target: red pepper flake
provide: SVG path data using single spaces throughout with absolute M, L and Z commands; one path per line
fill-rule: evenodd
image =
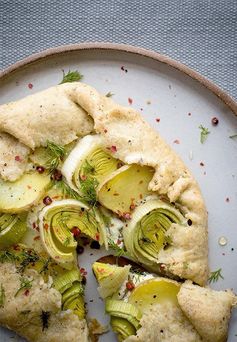
M 36 169 L 36 171 L 40 174 L 44 173 L 45 169 L 43 166 L 37 166 Z
M 160 118 L 156 118 L 156 122 L 160 122 Z
M 44 228 L 47 232 L 49 227 L 49 226 L 46 222 L 46 224 L 44 224 Z
M 202 162 L 200 162 L 200 166 L 202 166 L 203 168 L 204 164 L 203 162 Z
M 86 175 L 80 175 L 81 180 L 85 181 L 87 179 Z
M 190 112 L 189 111 L 188 116 L 191 116 L 193 114 Z
M 117 147 L 113 145 L 112 147 L 111 145 L 110 151 L 114 153 L 115 152 L 117 152 Z
M 226 199 L 226 202 L 230 202 L 230 200 L 228 196 Z
M 33 188 L 29 185 L 27 185 L 28 190 L 29 189 L 31 189 Z
M 213 117 L 211 121 L 213 126 L 217 126 L 219 122 L 218 118 L 217 117 Z
M 130 206 L 130 210 L 134 210 L 136 207 L 136 206 L 133 202 Z
M 134 290 L 135 286 L 133 282 L 132 281 L 128 281 L 126 284 L 126 288 L 129 292 L 130 291 Z
M 34 221 L 32 225 L 33 229 L 36 229 L 36 223 Z
M 87 274 L 87 270 L 86 272 L 85 268 L 80 268 L 80 273 L 84 276 L 88 275 Z
M 122 215 L 124 219 L 128 219 L 127 220 L 131 219 L 131 214 L 127 212 L 128 213 L 123 213 L 123 215 Z
M 98 233 L 96 233 L 95 237 L 98 242 L 100 239 L 100 234 Z
M 118 246 L 119 245 L 123 242 L 119 239 L 117 241 Z
M 29 289 L 26 289 L 24 293 L 25 296 L 28 296 L 30 292 Z
M 74 226 L 71 230 L 72 235 L 73 233 L 74 238 L 77 238 L 79 235 L 80 237 L 81 231 L 78 227 Z
M 35 241 L 40 240 L 40 236 L 37 236 L 35 237 L 34 238 Z
M 17 251 L 20 250 L 20 246 L 19 245 L 15 245 L 14 244 L 13 249 Z
M 47 196 L 43 199 L 43 203 L 46 205 L 50 205 L 52 203 L 52 199 L 48 196 Z
M 21 162 L 21 160 L 20 156 L 16 155 L 18 156 L 15 156 L 15 161 Z
M 32 89 L 33 88 L 33 84 L 31 83 L 29 83 L 28 86 L 29 89 Z
M 133 102 L 133 99 L 129 97 L 128 100 L 128 102 L 131 106 Z
M 104 133 L 107 133 L 109 131 L 106 129 L 104 129 Z
M 172 142 L 175 144 L 180 144 L 180 141 L 177 139 Z

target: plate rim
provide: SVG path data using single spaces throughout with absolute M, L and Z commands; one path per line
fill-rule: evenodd
M 11 74 L 36 62 L 56 55 L 61 55 L 72 52 L 86 50 L 105 50 L 130 53 L 150 58 L 154 60 L 167 65 L 187 75 L 198 82 L 213 93 L 215 95 L 237 116 L 237 102 L 227 93 L 223 89 L 195 70 L 180 62 L 168 56 L 152 50 L 127 44 L 123 44 L 104 42 L 83 42 L 83 43 L 64 45 L 51 48 L 32 54 L 20 60 L 6 68 L 0 71 L 0 81 L 2 81 Z

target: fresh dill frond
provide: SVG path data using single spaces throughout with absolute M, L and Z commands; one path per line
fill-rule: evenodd
M 223 279 L 224 279 L 224 278 L 221 273 L 222 271 L 222 270 L 220 267 L 218 270 L 211 272 L 209 279 L 208 278 L 209 283 L 213 282 L 213 283 L 218 281 L 220 278 Z
M 199 126 L 200 132 L 200 142 L 203 144 L 206 140 L 209 133 L 210 135 L 210 131 L 202 125 Z
M 52 185 L 56 187 L 56 189 L 60 190 L 64 198 L 70 198 L 78 200 L 83 201 L 82 195 L 81 197 L 74 189 L 73 189 L 66 183 L 64 179 L 63 179 L 59 181 L 52 181 Z
M 119 246 L 119 245 L 115 243 L 112 239 L 109 239 L 108 241 L 108 245 L 110 249 L 111 249 L 115 252 L 115 256 L 117 257 L 126 256 L 128 254 L 125 250 L 124 248 L 120 247 Z
M 19 257 L 15 254 L 11 252 L 7 251 L 2 251 L 4 252 L 0 252 L 0 262 L 11 262 L 18 261 L 19 259 Z
M 22 273 L 29 264 L 34 263 L 40 259 L 37 253 L 33 250 L 25 250 L 20 253 L 20 260 L 21 260 L 20 264 L 18 268 L 18 271 Z
M 81 188 L 82 196 L 85 201 L 94 206 L 96 205 L 97 201 L 97 197 L 96 188 L 97 188 L 99 183 L 96 178 L 91 177 L 87 177 L 83 180 L 81 180 L 80 184 Z
M 70 243 L 71 240 L 70 237 L 67 237 L 64 242 L 65 243 L 63 243 L 66 248 Z
M 31 288 L 32 286 L 33 279 L 31 280 L 27 279 L 29 278 L 21 277 L 20 282 L 20 286 L 16 293 L 15 292 L 15 297 L 17 296 L 20 291 L 24 289 L 26 290 Z
M 39 273 L 41 274 L 47 272 L 48 270 L 49 265 L 51 261 L 51 258 L 50 257 L 46 259 L 42 267 L 42 268 Z
M 94 165 L 93 167 L 86 159 L 84 163 L 82 166 L 82 174 L 86 176 L 91 175 L 91 174 L 94 175 L 95 171 Z
M 113 96 L 115 94 L 109 91 L 105 96 L 105 97 L 109 97 L 108 98 Z
M 74 82 L 79 81 L 83 78 L 83 75 L 79 72 L 77 70 L 73 71 L 70 71 L 70 69 L 66 75 L 63 69 L 63 77 L 62 81 L 59 84 Z
M 2 284 L 1 283 L 0 294 L 0 308 L 3 307 L 4 307 L 5 299 L 5 290 Z
M 50 173 L 54 171 L 59 165 L 66 153 L 66 150 L 64 146 L 56 144 L 50 141 L 47 141 L 47 145 L 46 148 L 48 155 L 49 153 L 49 158 L 47 162 L 47 168 L 48 168 Z

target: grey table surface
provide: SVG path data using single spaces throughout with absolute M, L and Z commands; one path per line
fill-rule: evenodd
M 0 69 L 4 68 L 31 54 L 51 47 L 88 41 L 101 41 L 117 43 L 124 43 L 151 49 L 169 56 L 193 68 L 214 82 L 230 94 L 233 98 L 237 99 L 237 0 L 175 0 L 171 1 L 161 0 L 53 0 L 0 0 Z

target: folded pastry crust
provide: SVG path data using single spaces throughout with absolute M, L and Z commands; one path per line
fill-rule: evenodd
M 228 326 L 232 308 L 236 303 L 236 297 L 231 290 L 223 291 L 216 291 L 209 288 L 203 288 L 193 284 L 187 280 L 181 287 L 177 297 L 180 307 L 168 302 L 154 305 L 151 309 L 144 313 L 141 322 L 141 328 L 137 331 L 137 335 L 129 337 L 124 341 L 129 342 L 181 342 L 185 341 L 192 342 L 227 342 Z
M 5 293 L 3 306 L 0 306 L 0 325 L 4 326 L 14 331 L 28 340 L 34 342 L 57 342 L 63 339 L 66 342 L 90 342 L 87 325 L 85 320 L 81 320 L 70 310 L 61 312 L 61 294 L 51 287 L 51 283 L 45 283 L 42 277 L 35 270 L 29 270 L 25 272 L 23 276 L 32 282 L 32 286 L 28 291 L 23 289 L 17 293 L 21 285 L 21 277 L 14 264 L 8 262 L 4 263 L 0 263 L 0 283 Z M 43 312 L 49 314 L 47 326 L 43 326 L 42 315 Z
M 150 189 L 161 195 L 167 195 L 170 201 L 179 205 L 186 218 L 190 220 L 191 224 L 188 228 L 180 225 L 172 225 L 167 234 L 172 237 L 173 245 L 167 250 L 162 250 L 159 255 L 158 262 L 164 265 L 164 269 L 182 278 L 190 279 L 201 285 L 206 284 L 208 273 L 207 214 L 204 202 L 198 185 L 182 161 L 177 155 L 164 141 L 142 118 L 135 110 L 117 105 L 110 99 L 101 95 L 93 88 L 85 84 L 76 82 L 63 84 L 0 107 L 0 131 L 9 133 L 27 148 L 33 149 L 41 145 L 45 146 L 48 140 L 64 145 L 71 142 L 79 136 L 85 135 L 94 130 L 102 136 L 106 147 L 116 146 L 115 157 L 129 164 L 136 163 L 142 165 L 149 165 L 155 169 L 155 174 L 149 185 Z

